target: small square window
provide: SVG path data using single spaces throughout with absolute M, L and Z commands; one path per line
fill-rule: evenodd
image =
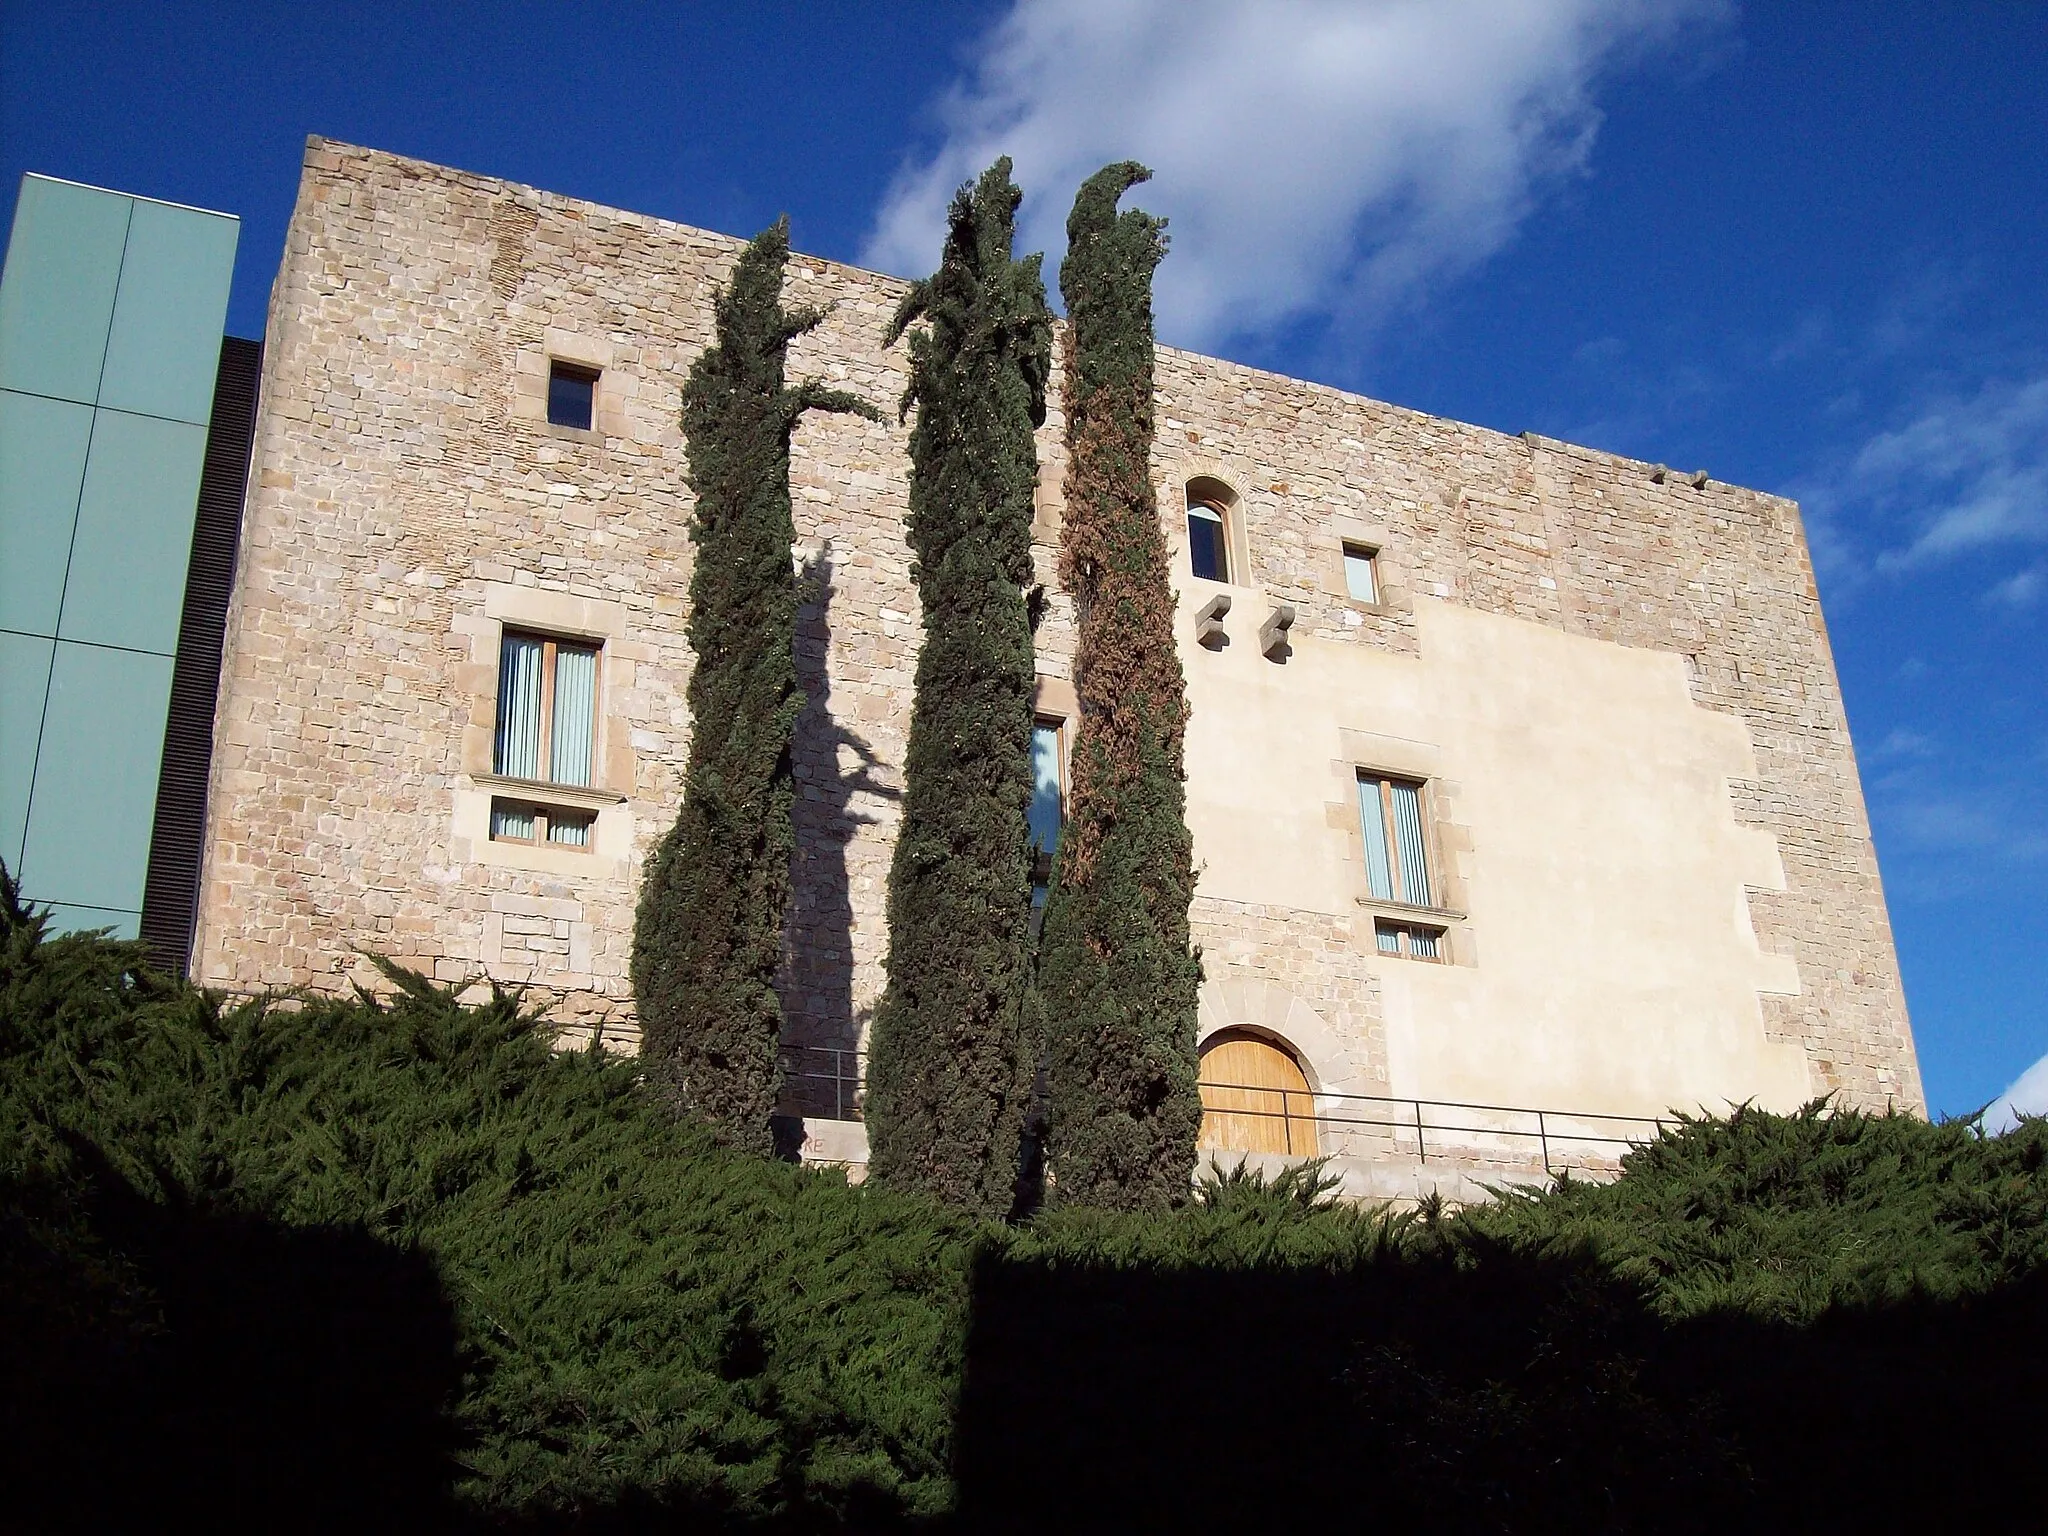
M 491 836 L 493 840 L 527 843 L 535 842 L 539 819 L 535 806 L 494 799 L 491 809 Z
M 1379 603 L 1376 562 L 1378 551 L 1370 546 L 1346 541 L 1342 549 L 1345 580 L 1348 595 L 1353 600 L 1370 604 Z
M 592 814 L 557 810 L 547 814 L 547 840 L 553 844 L 583 849 L 590 846 L 594 818 Z
M 549 424 L 581 430 L 592 430 L 594 423 L 594 389 L 599 376 L 597 371 L 558 361 L 551 361 L 548 388 L 547 417 Z

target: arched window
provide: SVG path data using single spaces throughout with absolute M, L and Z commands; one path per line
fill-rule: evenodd
M 1199 1144 L 1203 1149 L 1279 1153 L 1297 1156 L 1319 1155 L 1313 1096 L 1299 1063 L 1285 1047 L 1265 1036 L 1234 1028 L 1214 1035 L 1202 1049 L 1198 1079 L 1204 1111 Z
M 1238 514 L 1238 496 L 1227 484 L 1210 477 L 1198 477 L 1186 483 L 1186 528 L 1191 571 L 1198 578 L 1227 583 L 1233 581 L 1231 553 L 1234 521 Z

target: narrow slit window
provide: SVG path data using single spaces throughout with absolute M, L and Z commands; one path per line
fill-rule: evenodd
M 1187 505 L 1187 530 L 1192 574 L 1198 578 L 1220 582 L 1230 581 L 1229 569 L 1227 527 L 1223 509 L 1212 502 L 1191 495 Z
M 1361 826 L 1369 894 L 1375 898 L 1428 907 L 1434 904 L 1426 851 L 1421 784 L 1364 773 L 1358 776 Z
M 493 772 L 508 777 L 586 787 L 593 783 L 597 693 L 598 648 L 592 645 L 509 631 L 502 638 Z
M 1065 774 L 1064 721 L 1042 718 L 1035 723 L 1032 742 L 1033 794 L 1028 810 L 1028 827 L 1033 856 L 1031 879 L 1032 928 L 1035 934 L 1048 896 L 1052 864 L 1064 818 Z
M 1343 562 L 1347 594 L 1355 601 L 1370 604 L 1378 604 L 1377 550 L 1363 544 L 1344 542 L 1343 547 Z
M 587 431 L 593 429 L 595 386 L 599 376 L 598 371 L 553 360 L 550 365 L 547 408 L 547 418 L 550 424 Z
M 1064 810 L 1062 722 L 1041 719 L 1034 726 L 1032 746 L 1033 794 L 1028 816 L 1031 842 L 1034 850 L 1049 855 L 1056 851 Z

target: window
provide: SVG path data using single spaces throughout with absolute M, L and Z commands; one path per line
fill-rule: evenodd
M 1209 503 L 1190 500 L 1188 507 L 1188 535 L 1192 573 L 1199 578 L 1220 582 L 1228 581 L 1227 535 L 1222 510 Z
M 491 836 L 493 840 L 537 845 L 547 844 L 588 850 L 592 845 L 593 813 L 493 798 L 491 810 Z
M 1374 898 L 1423 907 L 1434 905 L 1426 858 L 1421 783 L 1361 772 L 1358 777 L 1361 823 L 1369 891 Z
M 1231 566 L 1232 520 L 1236 517 L 1237 494 L 1223 482 L 1207 477 L 1197 477 L 1186 484 L 1187 536 L 1191 573 L 1198 578 L 1224 583 L 1232 582 Z
M 1442 929 L 1380 920 L 1375 923 L 1376 947 L 1381 954 L 1402 955 L 1421 960 L 1440 961 L 1444 958 L 1442 950 Z
M 1377 550 L 1367 545 L 1345 541 L 1342 548 L 1345 582 L 1349 597 L 1362 603 L 1375 604 L 1379 602 L 1376 562 Z
M 1052 859 L 1057 847 L 1064 812 L 1065 734 L 1064 721 L 1043 716 L 1035 723 L 1032 744 L 1033 795 L 1027 815 L 1033 856 L 1031 901 L 1034 933 L 1049 891 Z
M 550 424 L 582 430 L 592 430 L 594 423 L 594 392 L 599 373 L 595 370 L 559 361 L 550 361 L 547 407 L 547 418 Z
M 595 741 L 598 646 L 507 630 L 502 640 L 492 771 L 506 777 L 584 787 L 591 786 Z

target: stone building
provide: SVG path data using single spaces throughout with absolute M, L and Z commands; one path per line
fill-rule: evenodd
M 1191 715 L 1188 754 L 1212 1142 L 1383 1162 L 1462 1149 L 1468 1163 L 1563 1156 L 1645 1115 L 1741 1102 L 1924 1106 L 1853 750 L 1796 505 L 1779 498 L 1530 435 L 1512 437 L 1196 354 L 1161 348 L 1155 478 L 1173 552 Z M 537 988 L 571 1031 L 634 1040 L 628 960 L 640 862 L 673 817 L 689 728 L 684 613 L 691 556 L 679 394 L 741 241 L 500 181 L 315 138 L 271 303 L 240 566 L 229 616 L 193 977 L 212 986 L 337 988 L 374 978 L 361 955 L 383 952 L 452 982 L 483 978 Z M 920 625 L 905 539 L 907 433 L 889 422 L 811 413 L 795 435 L 792 482 L 800 561 L 815 583 L 798 644 L 810 704 L 797 733 L 799 857 L 785 981 L 794 1107 L 811 1113 L 813 1147 L 858 1158 L 856 1049 L 883 982 L 885 898 Z M 792 258 L 788 301 L 828 309 L 790 366 L 889 407 L 904 389 L 905 350 L 880 345 L 903 283 L 828 261 Z M 1053 794 L 1071 705 L 1072 612 L 1055 588 L 1062 430 L 1056 391 L 1040 440 L 1041 758 Z

